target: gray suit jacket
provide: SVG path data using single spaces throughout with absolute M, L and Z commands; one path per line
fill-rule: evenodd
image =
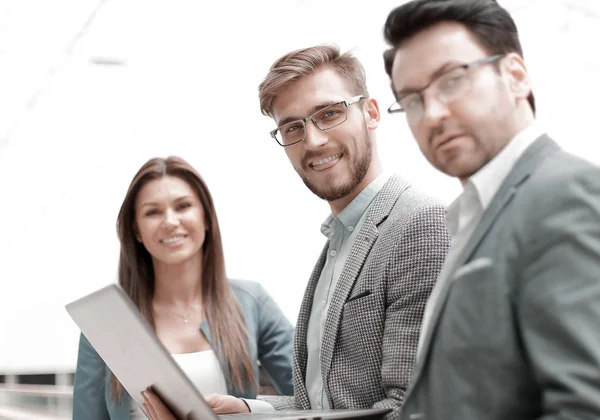
M 542 136 L 529 147 L 513 168 L 492 201 L 455 266 L 432 316 L 433 324 L 424 338 L 423 351 L 417 364 L 402 415 L 405 420 L 465 420 L 600 419 L 600 169 L 563 151 L 548 136 Z
M 326 318 L 322 344 L 321 365 L 322 377 L 330 407 L 337 409 L 346 408 L 393 408 L 387 419 L 397 418 L 407 388 L 414 363 L 420 327 L 425 305 L 449 248 L 449 237 L 444 222 L 445 208 L 433 199 L 418 192 L 400 177 L 395 176 L 390 178 L 376 197 L 356 240 L 338 281 Z M 305 380 L 307 357 L 307 330 L 315 289 L 326 259 L 327 243 L 313 271 L 304 296 L 296 326 L 293 354 L 294 398 L 263 398 L 279 409 L 310 409 Z

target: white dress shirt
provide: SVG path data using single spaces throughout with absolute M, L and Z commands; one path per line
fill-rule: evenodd
M 430 327 L 433 310 L 438 303 L 441 291 L 451 275 L 449 271 L 453 269 L 456 262 L 486 210 L 502 184 L 518 160 L 529 146 L 544 133 L 541 127 L 534 122 L 519 133 L 492 159 L 471 177 L 465 185 L 463 191 L 451 204 L 448 208 L 446 216 L 446 225 L 452 240 L 449 252 L 427 303 L 422 324 L 417 353 L 417 360 L 421 357 L 423 340 Z

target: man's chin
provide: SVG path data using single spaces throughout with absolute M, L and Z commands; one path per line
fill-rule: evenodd
M 350 194 L 351 190 L 350 191 L 344 190 L 339 190 L 337 191 L 333 191 L 319 195 L 318 196 L 322 199 L 329 202 L 332 202 L 343 198 Z
M 444 164 L 439 165 L 435 165 L 438 170 L 451 177 L 462 179 L 467 179 L 473 175 L 480 170 L 483 165 L 479 165 L 474 162 L 470 161 L 460 161 L 460 156 L 450 161 L 444 162 Z
M 329 202 L 337 200 L 343 198 L 352 192 L 353 187 L 347 182 L 341 185 L 331 185 L 326 188 L 319 188 L 315 185 L 311 183 L 304 180 L 306 185 L 313 194 L 324 200 Z

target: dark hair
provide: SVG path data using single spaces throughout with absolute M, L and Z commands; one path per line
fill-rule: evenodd
M 404 42 L 419 32 L 444 21 L 453 21 L 463 24 L 475 37 L 487 51 L 491 55 L 514 52 L 523 57 L 523 53 L 516 25 L 509 13 L 494 0 L 413 0 L 396 8 L 389 13 L 384 26 L 384 38 L 391 48 L 385 51 L 384 56 L 385 71 L 390 78 L 395 55 Z M 535 114 L 535 102 L 533 92 L 528 96 L 528 100 Z
M 151 325 L 154 326 L 152 306 L 152 300 L 154 292 L 154 271 L 151 257 L 144 245 L 136 240 L 136 216 L 135 205 L 137 197 L 142 187 L 150 181 L 167 176 L 175 176 L 186 182 L 196 193 L 204 211 L 207 229 L 203 250 L 202 299 L 207 320 L 216 346 L 215 352 L 224 356 L 229 375 L 226 376 L 227 384 L 233 384 L 240 391 L 244 390 L 243 381 L 256 384 L 255 374 L 250 359 L 248 349 L 248 333 L 238 304 L 226 278 L 224 258 L 221 236 L 213 201 L 207 186 L 196 170 L 184 160 L 178 157 L 172 156 L 167 158 L 153 158 L 146 162 L 139 170 L 131 182 L 120 210 L 117 221 L 117 231 L 120 244 L 120 256 L 118 272 L 119 283 Z M 112 387 L 113 398 L 119 398 L 121 391 L 121 386 L 113 376 Z

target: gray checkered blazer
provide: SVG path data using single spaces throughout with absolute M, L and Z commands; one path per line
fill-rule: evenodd
M 399 176 L 393 176 L 386 183 L 376 197 L 349 255 L 335 290 L 326 318 L 322 344 L 321 371 L 330 407 L 338 409 L 351 408 L 393 408 L 392 412 L 386 416 L 386 420 L 398 418 L 414 364 L 421 322 L 426 302 L 448 251 L 450 239 L 444 223 L 445 208 L 435 200 L 417 191 Z M 293 355 L 294 397 L 262 397 L 278 410 L 311 408 L 305 384 L 307 357 L 307 330 L 315 289 L 326 259 L 329 242 L 324 248 L 310 278 L 303 300 L 296 326 Z

